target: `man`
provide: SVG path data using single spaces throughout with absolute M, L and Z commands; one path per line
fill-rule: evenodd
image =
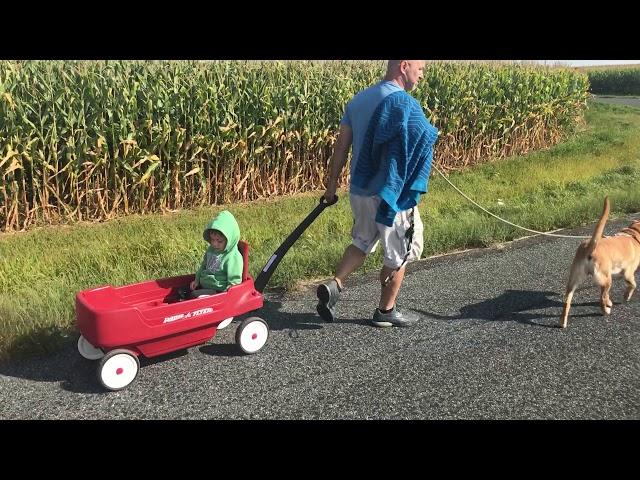
M 426 193 L 434 143 L 439 132 L 427 120 L 419 103 L 407 92 L 411 91 L 422 77 L 425 62 L 421 60 L 389 60 L 384 80 L 356 94 L 347 105 L 340 126 L 339 133 L 329 166 L 327 187 L 324 196 L 327 201 L 334 199 L 339 176 L 346 162 L 349 148 L 353 146 L 350 174 L 350 201 L 354 222 L 352 230 L 352 244 L 347 247 L 337 268 L 334 279 L 317 287 L 318 302 L 317 311 L 325 321 L 332 322 L 336 317 L 335 307 L 348 276 L 362 265 L 367 255 L 373 252 L 381 240 L 384 256 L 383 267 L 380 274 L 381 292 L 379 304 L 370 323 L 379 327 L 404 327 L 412 325 L 418 320 L 418 315 L 402 312 L 396 307 L 395 302 L 404 277 L 406 262 L 419 259 L 423 249 L 423 225 L 416 207 L 420 194 Z

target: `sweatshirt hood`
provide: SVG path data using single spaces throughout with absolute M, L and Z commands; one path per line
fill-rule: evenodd
M 237 248 L 238 241 L 240 240 L 240 233 L 239 226 L 234 216 L 228 210 L 223 210 L 207 225 L 203 233 L 203 237 L 208 244 L 209 242 L 209 230 L 218 230 L 227 238 L 227 243 L 224 252 L 225 253 L 231 252 L 233 248 Z

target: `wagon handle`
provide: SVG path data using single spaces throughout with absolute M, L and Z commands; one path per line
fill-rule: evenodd
M 327 207 L 335 204 L 339 200 L 336 194 L 332 202 L 327 202 L 322 196 L 319 203 L 314 209 L 294 230 L 277 249 L 269 259 L 255 280 L 254 285 L 257 291 L 262 292 L 277 266 L 287 252 L 301 235 L 322 212 Z

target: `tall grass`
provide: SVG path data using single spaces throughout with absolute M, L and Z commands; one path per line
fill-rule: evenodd
M 11 61 L 0 62 L 0 231 L 22 230 L 46 223 L 109 219 L 121 214 L 159 212 L 297 193 L 323 188 L 325 170 L 345 103 L 354 93 L 382 78 L 385 62 L 267 62 Z M 586 75 L 577 72 L 510 65 L 455 64 L 429 62 L 424 79 L 415 93 L 428 115 L 442 133 L 434 154 L 438 165 L 448 170 L 555 144 L 581 123 L 588 86 Z

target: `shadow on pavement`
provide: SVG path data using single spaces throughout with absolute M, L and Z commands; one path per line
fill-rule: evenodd
M 301 330 L 314 330 L 323 328 L 323 322 L 317 314 L 305 313 L 291 313 L 281 311 L 282 303 L 277 301 L 265 301 L 264 305 L 261 309 L 236 317 L 232 323 L 226 328 L 234 331 L 232 343 L 210 343 L 199 348 L 201 352 L 208 355 L 230 357 L 241 356 L 245 355 L 235 343 L 235 331 L 243 320 L 250 317 L 258 317 L 266 321 L 270 331 L 288 331 L 288 335 L 293 338 L 296 338 Z
M 102 393 L 106 391 L 98 384 L 96 374 L 97 362 L 87 360 L 81 357 L 76 348 L 75 343 L 67 343 L 63 348 L 54 354 L 47 355 L 45 354 L 18 360 L 0 366 L 0 374 L 7 376 L 41 382 L 61 382 L 61 387 L 65 390 L 78 393 Z
M 100 360 L 93 361 L 84 359 L 77 350 L 78 333 L 74 331 L 65 331 L 66 337 L 58 342 L 59 348 L 53 353 L 45 353 L 18 359 L 0 364 L 0 375 L 42 382 L 60 382 L 63 389 L 72 392 L 90 394 L 109 393 L 99 385 L 97 378 L 97 368 Z M 235 329 L 241 320 L 250 316 L 258 316 L 266 320 L 271 330 L 289 330 L 289 336 L 296 336 L 299 330 L 321 329 L 323 321 L 315 314 L 293 314 L 280 312 L 283 303 L 266 301 L 262 309 L 239 316 L 228 328 Z M 215 335 L 211 342 L 199 347 L 200 352 L 208 355 L 230 357 L 243 355 L 235 343 L 215 343 Z M 139 357 L 141 374 L 145 367 L 184 356 L 189 354 L 188 350 L 182 349 L 153 358 Z
M 315 313 L 297 313 L 281 312 L 282 303 L 275 301 L 265 301 L 264 307 L 254 314 L 266 320 L 271 330 L 313 330 L 323 328 L 324 321 Z
M 563 304 L 558 298 L 557 292 L 549 291 L 544 292 L 540 291 L 508 290 L 497 297 L 461 307 L 459 315 L 446 316 L 416 309 L 412 309 L 428 317 L 443 320 L 474 320 L 497 321 L 509 321 L 550 328 L 559 328 L 558 322 Z M 578 304 L 574 302 L 571 309 L 580 306 L 593 306 L 598 308 L 591 314 L 571 314 L 571 318 L 600 316 L 599 302 L 594 302 Z M 551 308 L 559 309 L 558 314 L 549 314 L 529 312 L 531 310 L 548 309 Z M 543 319 L 553 319 L 552 323 L 535 321 Z
M 60 350 L 53 354 L 36 356 L 0 365 L 0 375 L 7 376 L 40 382 L 60 382 L 62 389 L 75 393 L 94 394 L 103 394 L 109 392 L 100 386 L 97 379 L 97 371 L 99 360 L 92 361 L 85 359 L 78 353 L 75 342 L 67 344 Z M 178 351 L 152 358 L 139 357 L 140 363 L 140 373 L 147 366 L 181 357 L 187 354 L 188 350 L 178 350 Z

